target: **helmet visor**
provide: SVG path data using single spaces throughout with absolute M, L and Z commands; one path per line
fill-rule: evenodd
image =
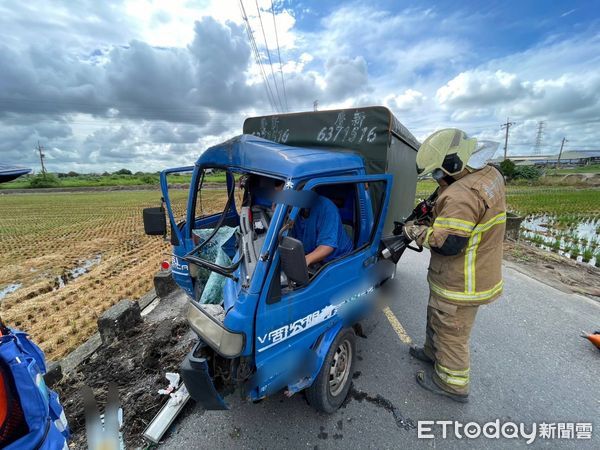
M 476 170 L 481 169 L 491 160 L 492 160 L 500 144 L 497 142 L 485 140 L 480 140 L 475 150 L 469 159 L 467 163 L 468 167 Z

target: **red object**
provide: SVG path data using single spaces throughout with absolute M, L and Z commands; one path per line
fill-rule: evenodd
M 582 338 L 583 337 L 587 339 L 600 350 L 600 331 L 595 331 L 594 333 L 590 334 L 582 334 Z
M 168 270 L 170 267 L 170 263 L 167 261 L 165 260 L 161 262 L 161 269 L 164 270 Z
M 0 372 L 0 428 L 2 428 L 6 420 L 8 413 L 8 400 L 2 372 Z
M 587 339 L 593 344 L 600 349 L 600 335 L 596 334 L 592 335 L 587 336 Z
M 9 380 L 4 378 L 3 372 L 4 368 L 0 367 L 0 449 L 20 438 L 26 434 L 28 430 L 20 403 L 17 398 L 13 395 L 14 387 L 11 387 Z

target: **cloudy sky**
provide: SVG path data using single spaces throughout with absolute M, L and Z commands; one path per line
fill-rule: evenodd
M 480 138 L 504 140 L 500 125 L 508 116 L 514 123 L 509 144 L 512 153 L 532 153 L 539 121 L 545 121 L 542 153 L 557 153 L 563 135 L 568 138 L 567 149 L 600 149 L 600 8 L 597 1 L 537 1 L 509 0 L 492 7 L 481 1 L 301 1 L 273 0 L 246 0 L 242 2 L 259 54 L 262 70 L 249 40 L 239 0 L 26 1 L 0 0 L 0 160 L 38 168 L 34 147 L 38 141 L 46 148 L 48 170 L 90 172 L 127 168 L 147 171 L 191 163 L 205 147 L 240 133 L 245 116 L 312 109 L 314 100 L 319 99 L 319 109 L 386 104 L 419 140 L 441 127 L 459 127 Z

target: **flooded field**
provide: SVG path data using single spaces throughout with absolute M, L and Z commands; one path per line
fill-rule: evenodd
M 600 267 L 600 219 L 569 215 L 554 216 L 543 214 L 527 216 L 521 226 L 521 238 L 542 249 L 563 255 L 575 260 Z
M 600 188 L 590 188 L 508 185 L 506 188 L 507 210 L 526 218 L 521 225 L 521 239 L 541 249 L 568 257 L 580 262 L 600 267 Z M 417 198 L 425 198 L 437 187 L 433 181 L 423 181 L 418 183 Z
M 21 283 L 11 283 L 1 289 L 0 290 L 0 300 L 1 300 L 6 296 L 14 292 L 22 286 Z

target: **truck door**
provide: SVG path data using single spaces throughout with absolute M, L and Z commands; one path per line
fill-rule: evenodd
M 221 225 L 237 225 L 238 218 L 233 196 L 235 185 L 233 174 L 226 172 L 226 189 L 206 189 L 204 182 L 206 170 L 198 166 L 167 169 L 161 172 L 160 180 L 163 198 L 170 224 L 171 242 L 173 246 L 172 267 L 172 275 L 176 282 L 192 296 L 194 287 L 190 273 L 190 265 L 181 258 L 195 247 L 200 239 L 194 231 L 209 228 L 214 228 L 224 213 L 226 218 Z M 193 171 L 186 201 L 180 196 L 184 193 L 180 191 L 169 192 L 168 176 L 173 174 Z M 231 193 L 231 199 L 228 210 L 224 210 Z
M 270 366 L 284 378 L 279 358 L 284 357 L 286 361 L 302 361 L 303 357 L 326 330 L 342 321 L 351 319 L 338 313 L 340 304 L 356 301 L 358 305 L 365 295 L 373 290 L 373 285 L 379 282 L 376 278 L 379 244 L 388 206 L 392 180 L 390 175 L 366 175 L 330 177 L 309 181 L 303 190 L 314 190 L 320 195 L 329 197 L 333 193 L 347 192 L 345 198 L 330 198 L 338 208 L 344 228 L 353 242 L 353 251 L 323 265 L 311 274 L 309 283 L 296 289 L 275 286 L 280 279 L 279 253 L 276 248 L 267 278 L 267 286 L 263 289 L 257 311 L 255 328 L 256 332 L 255 340 L 257 375 L 272 373 Z M 299 212 L 297 207 L 290 212 L 290 220 L 294 220 Z M 377 199 L 368 193 L 375 191 L 381 193 Z M 268 384 L 275 389 L 282 388 L 273 381 Z M 373 184 L 378 184 L 379 189 L 373 190 Z M 298 352 L 297 358 L 289 355 Z M 290 363 L 288 370 L 295 370 Z
M 170 225 L 171 237 L 171 241 L 172 245 L 176 246 L 183 242 L 181 238 L 181 229 L 185 223 L 185 211 L 176 208 L 170 195 L 168 181 L 168 176 L 178 174 L 193 172 L 195 166 L 182 167 L 172 168 L 161 171 L 160 176 L 160 183 L 164 205 L 166 209 Z

